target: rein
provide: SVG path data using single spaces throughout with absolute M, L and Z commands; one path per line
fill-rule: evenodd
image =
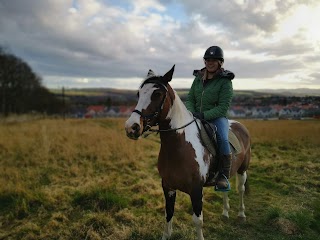
M 143 137 L 145 138 L 151 134 L 154 133 L 165 132 L 169 132 L 179 130 L 184 128 L 188 126 L 194 122 L 196 121 L 195 117 L 193 120 L 186 124 L 180 127 L 171 129 L 151 129 L 151 126 L 149 126 L 150 128 L 145 131 L 144 130 Z

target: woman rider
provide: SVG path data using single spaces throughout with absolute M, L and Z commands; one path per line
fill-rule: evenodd
M 216 190 L 225 191 L 230 190 L 230 186 L 228 181 L 230 174 L 231 159 L 232 157 L 228 139 L 229 124 L 227 117 L 227 113 L 230 106 L 233 94 L 233 89 L 231 80 L 235 77 L 233 73 L 222 68 L 224 61 L 224 57 L 223 50 L 218 46 L 211 46 L 206 50 L 203 58 L 204 60 L 205 67 L 198 71 L 194 71 L 195 78 L 188 94 L 188 99 L 186 103 L 187 109 L 192 112 L 196 118 L 203 119 L 215 125 L 217 130 L 218 157 L 219 162 L 222 167 L 216 181 Z

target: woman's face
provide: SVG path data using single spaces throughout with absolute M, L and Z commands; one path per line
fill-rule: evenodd
M 206 59 L 204 60 L 206 68 L 209 72 L 215 72 L 219 69 L 220 65 L 219 64 L 219 60 L 215 59 Z

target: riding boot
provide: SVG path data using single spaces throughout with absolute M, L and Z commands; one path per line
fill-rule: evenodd
M 229 155 L 221 155 L 219 160 L 221 161 L 221 165 L 222 167 L 221 171 L 218 176 L 216 182 L 216 190 L 219 191 L 226 191 L 230 190 L 230 187 L 228 179 L 230 178 L 230 170 L 231 164 L 232 154 L 227 154 Z

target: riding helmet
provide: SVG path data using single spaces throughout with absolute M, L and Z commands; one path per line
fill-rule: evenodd
M 208 58 L 214 59 L 218 59 L 222 61 L 223 63 L 224 61 L 224 57 L 223 50 L 218 46 L 212 46 L 208 48 L 205 53 L 203 58 L 206 59 L 210 59 Z

